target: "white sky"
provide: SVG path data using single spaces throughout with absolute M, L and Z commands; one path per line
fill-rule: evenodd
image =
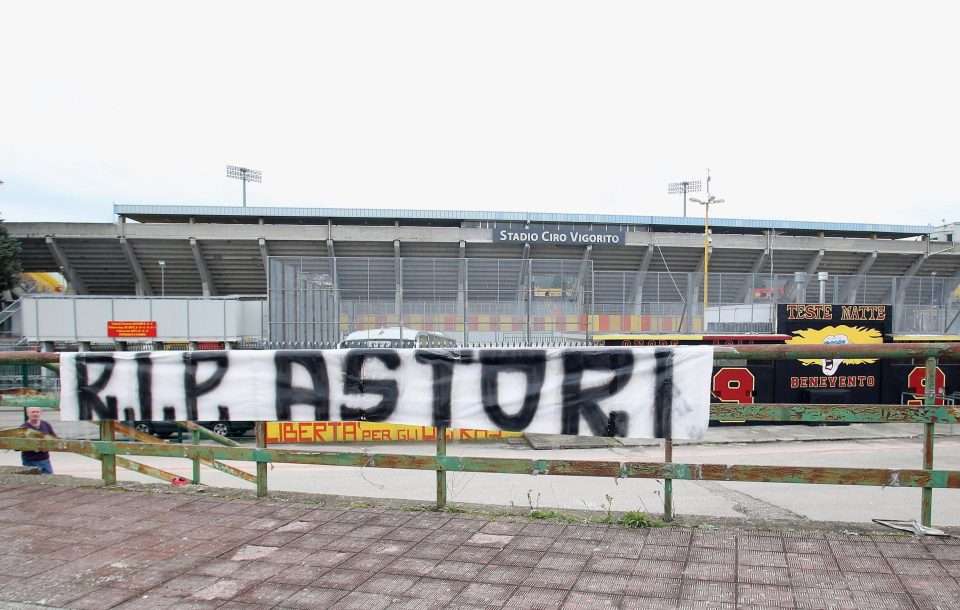
M 226 163 L 261 169 L 264 183 L 248 185 L 248 205 L 570 212 L 682 215 L 682 197 L 667 194 L 667 182 L 713 176 L 712 193 L 726 200 L 710 216 L 925 225 L 960 220 L 960 195 L 953 178 L 960 167 L 960 81 L 958 77 L 960 5 L 955 2 L 892 3 L 872 2 L 386 2 L 292 3 L 134 2 L 5 2 L 0 27 L 0 214 L 6 221 L 113 221 L 112 204 L 241 205 L 241 182 L 224 177 Z M 702 216 L 701 206 L 690 203 L 687 215 Z

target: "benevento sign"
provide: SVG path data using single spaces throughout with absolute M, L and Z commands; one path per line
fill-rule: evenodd
M 625 242 L 625 232 L 599 229 L 583 230 L 567 230 L 545 229 L 541 230 L 529 229 L 493 229 L 493 242 L 525 243 L 543 243 L 565 245 L 584 245 L 597 244 L 622 246 Z

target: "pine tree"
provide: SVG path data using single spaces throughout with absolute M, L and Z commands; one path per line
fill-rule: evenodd
M 18 240 L 10 236 L 4 224 L 2 219 L 0 219 L 0 291 L 12 290 L 15 286 L 19 285 L 22 270 L 21 253 L 21 246 Z

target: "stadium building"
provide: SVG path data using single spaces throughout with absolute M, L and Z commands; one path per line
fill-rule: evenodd
M 465 344 L 556 344 L 586 342 L 605 333 L 773 332 L 775 303 L 893 304 L 895 334 L 960 334 L 960 224 L 943 227 L 711 218 L 707 240 L 703 218 L 614 215 L 313 208 L 115 205 L 115 223 L 9 222 L 7 231 L 22 243 L 24 272 L 61 273 L 68 289 L 59 293 L 24 293 L 0 315 L 9 335 L 22 342 L 203 341 L 296 347 L 329 347 L 356 330 L 400 326 L 443 334 Z M 117 333 L 117 322 L 153 322 L 137 330 Z

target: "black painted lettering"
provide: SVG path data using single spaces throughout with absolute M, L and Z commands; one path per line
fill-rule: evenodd
M 197 405 L 197 398 L 214 390 L 220 385 L 228 369 L 228 354 L 224 351 L 211 351 L 209 352 L 184 352 L 183 359 L 185 367 L 184 376 L 186 415 L 187 420 L 194 421 L 198 420 Z M 197 372 L 198 364 L 203 362 L 211 362 L 217 365 L 212 375 L 204 381 L 197 383 Z
M 275 408 L 277 421 L 291 421 L 291 406 L 296 405 L 309 405 L 313 407 L 315 421 L 329 421 L 329 382 L 325 361 L 321 352 L 277 351 L 274 359 L 276 374 Z M 312 387 L 308 388 L 294 387 L 292 381 L 294 364 L 301 366 L 309 375 Z
M 456 364 L 469 364 L 473 362 L 473 352 L 468 350 L 432 349 L 416 350 L 415 358 L 418 363 L 429 365 L 432 370 L 433 379 L 432 406 L 432 425 L 436 427 L 451 427 L 451 405 L 453 372 Z
M 586 421 L 593 435 L 600 436 L 606 435 L 612 429 L 622 436 L 629 425 L 628 415 L 622 412 L 612 413 L 607 417 L 599 405 L 599 401 L 608 398 L 621 390 L 631 378 L 634 361 L 633 354 L 628 350 L 572 350 L 563 353 L 564 377 L 562 384 L 562 392 L 563 400 L 561 433 L 575 435 L 579 433 L 579 422 L 581 417 Z M 613 377 L 607 384 L 585 389 L 581 387 L 583 374 L 587 370 L 612 371 Z
M 654 408 L 654 436 L 658 438 L 672 438 L 672 411 L 673 389 L 673 352 L 668 350 L 655 350 L 655 385 Z
M 152 420 L 152 360 L 149 353 L 140 353 L 135 356 L 138 388 L 137 387 L 140 417 L 132 419 Z
M 396 370 L 400 365 L 400 358 L 396 351 L 387 349 L 360 349 L 350 351 L 345 358 L 343 391 L 345 395 L 362 395 L 369 393 L 381 395 L 381 399 L 375 406 L 366 409 L 350 407 L 341 403 L 340 410 L 341 419 L 347 421 L 367 421 L 378 422 L 387 420 L 396 408 L 399 395 L 397 380 L 387 379 L 364 380 L 362 376 L 364 361 L 368 359 L 378 359 L 388 370 Z
M 95 412 L 98 419 L 116 419 L 117 415 L 115 411 L 111 414 L 108 407 L 98 395 L 105 388 L 111 377 L 115 363 L 114 357 L 107 355 L 93 355 L 82 353 L 75 358 L 77 382 L 77 398 L 79 406 L 79 420 L 92 420 Z M 96 380 L 91 384 L 88 377 L 90 363 L 104 366 Z
M 486 350 L 479 352 L 479 360 L 481 364 L 481 391 L 483 408 L 487 415 L 501 430 L 522 431 L 530 424 L 539 406 L 540 394 L 544 383 L 546 366 L 546 354 L 544 350 Z M 519 372 L 524 374 L 526 381 L 523 402 L 520 410 L 514 415 L 507 414 L 498 402 L 498 376 L 504 372 Z

